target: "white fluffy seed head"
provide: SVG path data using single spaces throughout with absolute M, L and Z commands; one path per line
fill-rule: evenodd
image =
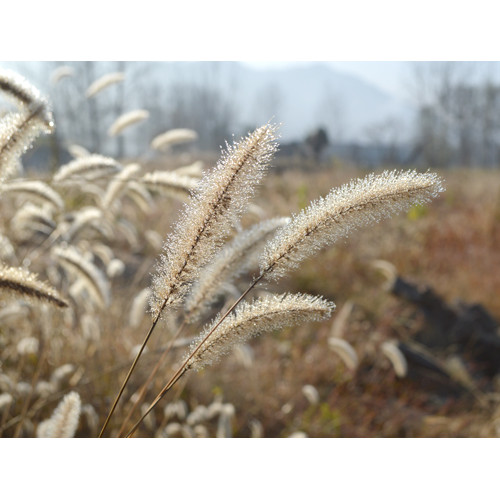
M 74 247 L 63 248 L 61 245 L 53 248 L 52 253 L 64 269 L 74 276 L 82 280 L 90 296 L 94 299 L 94 303 L 100 307 L 104 307 L 110 304 L 110 284 L 101 270 L 92 263 L 85 259 L 83 255 Z
M 316 405 L 319 403 L 320 399 L 319 394 L 317 390 L 313 385 L 307 384 L 302 387 L 302 392 L 308 401 L 311 405 Z
M 67 307 L 68 305 L 58 293 L 56 290 L 46 283 L 39 280 L 37 275 L 21 267 L 11 267 L 0 264 L 0 292 L 12 293 L 27 299 L 32 299 L 52 304 L 61 307 Z
M 64 66 L 60 66 L 55 69 L 51 74 L 51 75 L 50 79 L 52 84 L 55 85 L 61 81 L 62 79 L 74 76 L 75 71 L 73 67 L 65 65 Z
M 197 140 L 198 134 L 194 130 L 188 129 L 173 129 L 159 135 L 154 138 L 151 143 L 151 148 L 158 150 L 165 150 L 175 144 L 190 142 Z
M 185 302 L 184 307 L 187 317 L 190 322 L 198 319 L 224 291 L 224 286 L 230 283 L 243 274 L 258 265 L 258 256 L 268 237 L 278 228 L 289 222 L 289 218 L 282 217 L 271 219 L 258 223 L 239 233 L 221 249 L 212 262 L 201 271 L 199 278 L 193 286 Z
M 38 89 L 29 82 L 23 77 L 12 70 L 4 69 L 0 69 L 0 92 L 2 92 L 18 106 L 22 110 L 29 114 L 38 113 L 42 112 L 42 118 L 47 124 L 52 121 L 52 116 L 47 102 Z
M 57 210 L 63 210 L 64 206 L 63 200 L 58 193 L 44 182 L 36 180 L 27 180 L 21 179 L 19 180 L 7 182 L 0 185 L 0 194 L 20 194 L 45 204 L 49 204 Z
M 129 324 L 134 328 L 138 327 L 140 324 L 146 311 L 151 291 L 149 287 L 142 289 L 136 296 L 133 301 L 130 309 L 129 320 Z
M 14 399 L 12 395 L 8 393 L 1 393 L 0 396 L 0 412 L 2 412 L 7 408 L 13 403 Z
M 0 119 L 0 181 L 10 178 L 18 168 L 20 158 L 32 144 L 35 139 L 42 133 L 48 134 L 52 133 L 54 126 L 50 112 L 40 106 L 37 111 L 20 113 L 10 113 Z
M 19 341 L 17 345 L 17 350 L 18 354 L 22 356 L 26 356 L 33 355 L 38 353 L 39 343 L 38 339 L 34 337 L 25 337 Z
M 180 175 L 174 172 L 162 171 L 154 171 L 146 174 L 140 179 L 141 184 L 145 186 L 148 190 L 162 194 L 166 196 L 173 197 L 185 201 L 189 198 L 190 194 L 198 188 L 198 179 L 184 175 Z
M 92 154 L 78 158 L 62 166 L 54 176 L 53 181 L 57 183 L 70 180 L 92 180 L 121 171 L 122 168 L 120 164 L 113 159 L 108 157 L 96 154 Z
M 400 377 L 405 377 L 407 373 L 408 368 L 406 359 L 404 355 L 394 342 L 386 341 L 381 346 L 381 350 L 384 355 L 388 358 L 392 365 L 397 376 Z
M 109 73 L 99 78 L 92 83 L 85 92 L 85 96 L 88 98 L 92 98 L 106 88 L 114 84 L 122 82 L 125 78 L 124 73 L 120 72 L 112 72 L 114 73 Z
M 325 197 L 314 201 L 304 210 L 294 216 L 289 224 L 278 230 L 274 238 L 267 244 L 261 259 L 261 271 L 268 278 L 276 279 L 284 275 L 290 270 L 297 267 L 302 260 L 312 255 L 325 246 L 347 236 L 351 231 L 363 226 L 372 224 L 409 208 L 415 204 L 422 204 L 429 201 L 443 191 L 442 181 L 435 173 L 418 173 L 414 171 L 385 171 L 380 174 L 370 174 L 364 178 L 356 180 L 333 190 Z
M 180 167 L 172 171 L 174 174 L 185 176 L 198 178 L 202 177 L 203 173 L 203 168 L 204 164 L 203 161 L 197 161 L 192 164 Z
M 103 209 L 109 209 L 113 203 L 127 188 L 128 181 L 140 172 L 141 168 L 139 164 L 134 163 L 124 167 L 122 171 L 117 174 L 110 183 L 103 198 L 102 203 Z
M 165 242 L 164 251 L 157 266 L 157 272 L 153 280 L 153 295 L 150 303 L 153 316 L 159 315 L 165 306 L 179 304 L 193 282 L 199 275 L 200 270 L 213 256 L 220 247 L 231 229 L 239 218 L 268 166 L 277 148 L 276 139 L 276 126 L 264 125 L 241 141 L 228 146 L 217 166 L 201 180 L 198 189 L 193 193 L 190 201 L 184 208 L 180 219 Z
M 357 354 L 353 348 L 348 342 L 341 338 L 335 337 L 330 337 L 328 340 L 328 344 L 331 349 L 338 354 L 349 370 L 354 371 L 357 367 L 359 363 Z
M 68 152 L 76 159 L 88 156 L 91 154 L 87 149 L 80 145 L 76 144 L 71 144 L 67 146 L 67 148 Z
M 141 122 L 145 120 L 149 117 L 149 112 L 140 108 L 139 110 L 135 110 L 125 113 L 116 119 L 114 123 L 109 127 L 108 134 L 111 138 L 120 134 L 127 128 L 133 125 Z
M 47 101 L 41 94 L 38 89 L 21 76 L 13 71 L 0 69 L 0 91 L 15 103 L 20 111 L 9 113 L 0 119 L 0 182 L 10 177 L 17 167 L 21 156 L 30 146 L 35 138 L 42 133 L 51 133 L 54 127 L 53 116 Z
M 37 430 L 37 438 L 73 438 L 77 429 L 81 410 L 81 401 L 78 393 L 72 391 L 64 397 L 50 418 L 40 423 Z
M 258 299 L 252 303 L 243 302 L 214 330 L 220 319 L 220 315 L 216 317 L 193 343 L 186 359 L 188 368 L 198 370 L 219 360 L 221 356 L 227 354 L 234 345 L 243 343 L 259 334 L 310 321 L 320 321 L 328 318 L 334 309 L 334 304 L 319 297 L 302 294 L 285 294 L 281 295 L 271 295 Z

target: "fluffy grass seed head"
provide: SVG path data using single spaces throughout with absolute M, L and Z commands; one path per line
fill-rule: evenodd
M 331 349 L 340 356 L 340 357 L 349 370 L 354 371 L 357 367 L 359 363 L 358 357 L 353 347 L 348 342 L 341 338 L 331 336 L 328 340 L 328 344 Z
M 40 423 L 37 430 L 37 438 L 70 438 L 74 437 L 78 426 L 81 409 L 81 402 L 80 397 L 77 392 L 72 391 L 63 398 L 50 418 Z
M 100 307 L 105 307 L 109 305 L 110 301 L 110 286 L 109 282 L 102 271 L 96 266 L 88 260 L 75 248 L 69 246 L 66 248 L 59 246 L 53 248 L 52 252 L 62 267 L 78 279 L 82 280 L 88 293 L 93 299 L 94 303 Z
M 293 216 L 291 222 L 277 231 L 264 250 L 261 260 L 261 271 L 266 277 L 276 279 L 284 275 L 290 270 L 297 267 L 302 260 L 312 255 L 325 246 L 347 236 L 351 231 L 376 222 L 408 209 L 415 204 L 422 204 L 429 201 L 444 190 L 441 179 L 435 173 L 418 173 L 414 171 L 385 171 L 379 175 L 372 173 L 362 179 L 355 180 L 331 191 L 326 197 L 317 199 L 298 214 Z
M 178 304 L 188 291 L 191 284 L 199 275 L 200 270 L 214 255 L 240 217 L 254 191 L 255 187 L 266 171 L 277 148 L 276 137 L 276 126 L 267 124 L 259 128 L 239 142 L 229 145 L 214 169 L 201 179 L 188 204 L 184 205 L 180 219 L 176 224 L 164 243 L 163 252 L 157 265 L 157 271 L 153 281 L 153 292 L 150 304 L 153 316 L 159 315 L 165 306 Z
M 149 112 L 145 110 L 139 109 L 125 113 L 116 119 L 114 123 L 110 127 L 107 134 L 111 137 L 117 136 L 121 133 L 127 128 L 137 123 L 141 122 L 145 120 L 149 117 Z
M 68 305 L 64 299 L 60 296 L 56 290 L 46 283 L 38 280 L 37 275 L 26 270 L 20 267 L 11 267 L 4 265 L 0 265 L 0 291 L 15 294 L 23 298 L 29 299 L 33 299 L 52 304 L 58 307 L 67 307 Z
M 193 286 L 185 302 L 184 308 L 189 321 L 196 321 L 224 291 L 224 286 L 259 264 L 257 257 L 265 243 L 266 239 L 278 228 L 289 222 L 289 218 L 279 217 L 257 223 L 238 234 L 218 252 L 213 261 L 202 270 L 199 278 Z
M 387 358 L 390 361 L 397 376 L 401 378 L 406 376 L 408 371 L 408 367 L 406 359 L 404 355 L 398 347 L 396 343 L 391 341 L 385 341 L 381 346 L 381 351 Z
M 53 206 L 57 210 L 63 210 L 64 206 L 63 200 L 58 193 L 44 182 L 37 180 L 27 180 L 21 179 L 18 180 L 7 182 L 0 185 L 0 194 L 12 193 L 15 194 L 22 194 L 30 198 L 43 203 L 47 203 Z
M 5 69 L 0 69 L 0 90 L 23 111 L 27 114 L 37 114 L 47 124 L 52 121 L 52 115 L 49 108 L 47 100 L 43 97 L 39 90 L 19 74 L 11 70 Z
M 70 66 L 64 65 L 56 68 L 51 74 L 50 78 L 52 85 L 55 85 L 65 78 L 71 77 L 74 76 L 75 72 L 74 68 Z
M 204 161 L 195 161 L 193 164 L 187 165 L 179 167 L 172 171 L 173 172 L 179 175 L 198 178 L 202 177 L 203 173 Z
M 135 162 L 124 167 L 123 170 L 118 173 L 109 184 L 101 204 L 104 209 L 109 209 L 117 198 L 126 190 L 128 182 L 131 178 L 139 173 L 141 169 L 140 165 Z
M 10 113 L 4 116 L 0 121 L 0 181 L 9 178 L 15 172 L 18 167 L 19 158 L 27 151 L 37 137 L 42 133 L 51 134 L 54 125 L 52 121 L 46 122 L 46 112 L 44 108 L 39 108 L 31 114 L 25 113 Z
M 76 144 L 71 144 L 67 146 L 67 149 L 71 156 L 76 159 L 88 156 L 91 154 L 87 149 L 80 145 Z
M 0 90 L 18 106 L 19 112 L 8 113 L 0 121 L 0 181 L 9 177 L 16 168 L 19 158 L 31 145 L 34 139 L 42 133 L 51 133 L 54 127 L 53 116 L 47 101 L 41 94 L 38 89 L 21 76 L 10 70 L 0 69 Z
M 322 298 L 304 294 L 284 294 L 282 295 L 271 295 L 256 300 L 252 303 L 243 302 L 209 335 L 213 328 L 220 321 L 220 316 L 214 319 L 193 343 L 189 352 L 187 368 L 198 370 L 219 360 L 221 356 L 227 354 L 234 345 L 243 343 L 262 333 L 311 321 L 319 321 L 329 318 L 335 307 L 333 303 Z
M 53 180 L 57 183 L 62 181 L 80 179 L 91 180 L 114 173 L 121 171 L 122 167 L 119 163 L 112 158 L 96 154 L 91 155 L 78 158 L 60 167 L 54 176 Z
M 152 140 L 151 144 L 151 148 L 157 150 L 166 150 L 175 144 L 179 144 L 194 141 L 198 139 L 198 135 L 196 131 L 189 129 L 172 129 L 157 136 Z
M 92 83 L 85 92 L 85 96 L 88 98 L 92 98 L 106 88 L 114 84 L 124 81 L 125 77 L 124 73 L 120 72 L 112 72 L 114 73 L 109 73 L 99 78 Z
M 57 226 L 51 205 L 47 204 L 40 206 L 35 205 L 29 202 L 25 202 L 17 211 L 11 220 L 11 229 L 18 240 L 31 240 L 38 232 L 46 236 L 50 235 Z
M 189 198 L 190 194 L 198 187 L 198 180 L 192 177 L 185 175 L 179 175 L 178 173 L 165 171 L 154 171 L 146 174 L 140 179 L 140 183 L 145 186 L 148 190 L 162 194 L 166 196 L 173 197 L 185 201 Z

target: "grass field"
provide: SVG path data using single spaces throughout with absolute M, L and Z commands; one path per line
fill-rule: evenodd
M 338 308 L 330 320 L 263 334 L 212 367 L 185 376 L 146 419 L 136 436 L 181 435 L 185 436 L 284 437 L 303 434 L 312 437 L 361 437 L 496 436 L 500 429 L 500 379 L 478 376 L 474 365 L 465 358 L 464 367 L 474 383 L 474 389 L 448 393 L 426 377 L 398 377 L 380 347 L 386 340 L 411 341 L 426 323 L 416 307 L 390 294 L 386 287 L 386 277 L 373 265 L 376 259 L 390 262 L 399 275 L 417 284 L 429 286 L 447 302 L 479 303 L 500 320 L 500 176 L 496 171 L 459 170 L 441 171 L 447 191 L 432 203 L 352 234 L 348 239 L 305 261 L 300 269 L 268 287 L 267 291 L 315 293 L 335 302 Z M 19 229 L 15 216 L 27 201 L 22 195 L 1 197 L 0 233 L 8 237 L 14 249 L 13 256 L 4 248 L 4 257 L 10 265 L 24 264 L 58 289 L 71 305 L 65 310 L 55 310 L 2 297 L 0 328 L 0 393 L 10 394 L 13 400 L 0 411 L 2 436 L 35 436 L 38 424 L 49 417 L 66 392 L 77 391 L 83 404 L 76 437 L 96 437 L 139 345 L 152 322 L 149 314 L 141 314 L 131 322 L 130 313 L 135 297 L 149 285 L 162 242 L 178 214 L 182 202 L 156 193 L 148 206 L 137 204 L 131 196 L 123 196 L 100 218 L 83 225 L 69 243 L 90 256 L 111 283 L 111 300 L 108 306 L 95 305 L 69 276 L 54 265 L 54 256 L 39 231 Z M 243 227 L 266 218 L 297 212 L 318 196 L 366 172 L 337 164 L 317 170 L 289 170 L 284 168 L 267 176 L 253 201 L 255 206 L 242 220 Z M 111 420 L 106 434 L 116 436 L 141 387 L 179 323 L 179 318 L 170 317 L 159 325 Z M 85 190 L 61 189 L 66 212 L 57 219 L 71 224 L 81 208 L 97 205 L 95 191 L 106 189 L 109 179 L 92 182 L 97 188 Z M 144 402 L 135 409 L 131 423 L 137 419 L 178 366 L 186 347 L 174 348 L 148 388 Z M 360 364 L 349 369 L 327 341 L 332 334 L 341 337 L 353 346 Z M 156 169 L 169 170 L 184 163 L 172 156 L 144 167 L 144 171 Z M 452 346 L 435 354 L 443 364 L 453 352 Z M 184 330 L 185 339 L 196 335 L 202 327 L 195 324 Z M 241 291 L 252 277 L 251 271 L 240 279 L 238 286 Z

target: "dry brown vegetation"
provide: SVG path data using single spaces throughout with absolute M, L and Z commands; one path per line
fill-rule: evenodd
M 500 178 L 496 172 L 477 170 L 442 171 L 447 191 L 432 203 L 354 233 L 348 239 L 319 253 L 280 281 L 252 291 L 256 295 L 283 291 L 320 295 L 336 303 L 337 310 L 329 321 L 282 329 L 250 341 L 214 366 L 183 377 L 140 426 L 136 436 L 309 437 L 436 436 L 496 436 L 500 430 L 499 378 L 482 376 L 471 360 L 464 359 L 464 367 L 474 386 L 463 383 L 451 390 L 431 377 L 398 377 L 381 348 L 385 341 L 411 341 L 426 323 L 418 309 L 390 294 L 386 288 L 386 278 L 374 265 L 375 259 L 390 262 L 399 275 L 432 288 L 447 301 L 479 302 L 496 318 L 500 318 L 500 274 Z M 0 297 L 0 427 L 2 436 L 35 436 L 67 393 L 76 392 L 82 402 L 76 437 L 96 437 L 151 321 L 144 302 L 132 316 L 134 299 L 149 286 L 163 239 L 170 231 L 187 196 L 186 188 L 166 192 L 137 181 L 147 171 L 171 171 L 187 163 L 169 152 L 154 163 L 142 163 L 142 171 L 132 167 L 124 189 L 104 208 L 102 204 L 115 173 L 77 183 L 59 185 L 52 175 L 43 180 L 60 195 L 64 208 L 34 200 L 36 210 L 25 213 L 34 193 L 1 193 L 0 206 L 1 261 L 12 267 L 23 266 L 56 289 L 70 306 L 63 308 L 6 294 Z M 279 159 L 279 170 L 268 174 L 241 223 L 242 228 L 271 217 L 289 216 L 335 187 L 366 173 L 340 164 L 298 170 Z M 174 372 L 187 349 L 182 341 L 198 334 L 205 322 L 184 328 L 180 343 L 174 347 L 147 389 L 143 401 L 135 407 L 138 393 L 182 320 L 172 313 L 160 322 L 108 426 L 107 435 L 118 436 L 130 411 L 128 426 L 137 420 Z M 354 348 L 359 364 L 349 367 L 329 345 L 331 335 L 343 338 Z M 244 290 L 258 269 L 247 272 L 237 283 L 240 292 Z M 444 364 L 453 354 L 452 345 L 436 354 Z M 213 307 L 213 314 L 229 303 L 221 300 Z M 210 168 L 215 160 L 205 158 L 205 168 Z M 79 252 L 81 262 L 72 258 L 72 250 Z
M 457 299 L 483 304 L 496 318 L 500 317 L 499 289 L 500 181 L 496 173 L 483 171 L 445 172 L 447 192 L 426 209 L 411 212 L 352 235 L 347 241 L 330 248 L 305 264 L 274 288 L 321 295 L 337 303 L 337 311 L 329 322 L 286 329 L 250 342 L 250 351 L 235 353 L 216 366 L 191 375 L 162 402 L 137 435 L 154 436 L 169 422 L 184 422 L 175 415 L 166 420 L 163 409 L 180 397 L 191 411 L 219 399 L 234 405 L 235 413 L 231 423 L 233 436 L 250 436 L 259 421 L 264 437 L 284 437 L 300 431 L 310 436 L 496 436 L 499 414 L 495 396 L 499 381 L 483 382 L 485 398 L 479 401 L 468 393 L 440 396 L 428 380 L 398 379 L 387 359 L 380 352 L 380 345 L 387 339 L 410 339 L 423 322 L 416 310 L 383 290 L 384 278 L 371 264 L 374 259 L 384 259 L 394 264 L 401 275 L 430 286 L 450 302 Z M 140 343 L 151 318 L 144 314 L 137 328 L 129 325 L 128 313 L 136 293 L 149 285 L 158 251 L 143 235 L 152 230 L 162 237 L 169 229 L 180 204 L 168 199 L 158 199 L 149 214 L 140 214 L 130 201 L 123 203 L 122 216 L 131 218 L 138 233 L 132 242 L 120 235 L 110 246 L 115 256 L 126 264 L 123 274 L 112 279 L 111 307 L 82 319 L 83 311 L 77 312 L 80 322 L 62 312 L 25 308 L 24 313 L 2 319 L 2 372 L 15 383 L 19 394 L 3 417 L 3 435 L 12 437 L 27 394 L 41 381 L 50 381 L 58 367 L 71 363 L 73 370 L 48 394 L 35 394 L 31 399 L 23 433 L 31 436 L 36 423 L 48 418 L 65 392 L 76 389 L 85 405 L 91 405 L 101 424 L 131 360 L 131 348 Z M 325 186 L 335 186 L 363 173 L 337 166 L 317 173 L 292 171 L 269 175 L 255 203 L 268 215 L 286 215 L 299 209 L 312 199 L 325 194 Z M 169 326 L 162 322 L 146 356 L 140 362 L 109 429 L 116 435 L 123 417 L 130 407 L 130 397 L 139 389 L 159 355 L 153 351 L 168 342 Z M 360 364 L 354 372 L 347 369 L 339 356 L 328 347 L 328 337 L 342 307 L 349 302 L 354 305 L 343 326 L 343 337 L 355 348 Z M 145 401 L 150 402 L 164 384 L 184 348 L 175 349 L 149 389 Z M 99 424 L 84 412 L 76 436 L 95 436 Z M 26 336 L 42 339 L 35 351 L 20 355 L 19 344 Z M 2 200 L 2 219 L 7 235 L 15 204 Z M 42 254 L 32 261 L 31 268 L 43 275 L 50 255 Z M 80 245 L 85 246 L 101 236 L 89 227 L 81 236 Z M 301 389 L 307 384 L 316 387 L 320 399 L 309 401 Z M 21 241 L 16 248 L 21 256 L 37 248 Z M 217 417 L 205 421 L 210 435 L 216 435 Z M 75 208 L 83 202 L 74 197 Z M 13 302 L 4 301 L 3 311 Z

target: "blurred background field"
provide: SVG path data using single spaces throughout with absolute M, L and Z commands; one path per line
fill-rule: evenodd
M 283 119 L 282 148 L 242 222 L 242 228 L 263 219 L 296 213 L 314 199 L 352 179 L 393 167 L 437 171 L 445 180 L 446 192 L 432 203 L 350 235 L 349 239 L 324 251 L 266 290 L 317 294 L 334 301 L 338 307 L 330 320 L 261 336 L 230 355 L 219 364 L 184 378 L 139 429 L 138 436 L 316 437 L 496 437 L 500 431 L 500 297 L 500 166 L 500 86 L 496 81 L 496 67 L 467 71 L 460 63 L 420 66 L 410 69 L 414 84 L 421 82 L 410 106 L 397 105 L 398 97 L 371 96 L 379 110 L 388 109 L 378 122 L 357 124 L 347 96 L 326 78 L 313 72 L 312 81 L 321 81 L 325 92 L 303 129 Z M 35 435 L 38 423 L 49 417 L 65 393 L 74 390 L 81 396 L 83 408 L 76 436 L 95 437 L 151 320 L 147 313 L 132 318 L 132 305 L 139 292 L 149 286 L 161 245 L 181 207 L 182 201 L 153 191 L 146 206 L 129 194 L 84 227 L 67 242 L 90 254 L 111 284 L 111 304 L 105 308 L 76 298 L 70 278 L 55 267 L 47 242 L 52 234 L 30 227 L 20 232 L 15 216 L 28 201 L 21 196 L 1 196 L 0 234 L 8 236 L 13 248 L 2 247 L 2 260 L 12 265 L 26 265 L 71 298 L 70 311 L 55 311 L 2 298 L 0 314 L 0 393 L 12 394 L 12 401 L 0 411 L 2 437 Z M 139 162 L 143 173 L 158 170 L 169 171 L 199 161 L 208 170 L 218 161 L 217 145 L 275 116 L 290 106 L 279 85 L 258 87 L 259 116 L 249 114 L 247 124 L 233 120 L 238 110 L 226 99 L 224 71 L 236 78 L 223 63 L 198 68 L 192 84 L 186 68 L 164 88 L 150 74 L 161 73 L 158 67 L 129 79 L 126 64 L 63 63 L 75 72 L 55 85 L 49 81 L 57 64 L 30 67 L 34 81 L 54 100 L 55 135 L 43 137 L 22 157 L 24 168 L 20 175 L 50 182 L 57 168 L 72 159 L 68 145 L 77 143 L 92 152 L 116 157 L 123 165 Z M 116 435 L 140 388 L 180 320 L 162 321 L 112 420 L 108 433 Z M 60 189 L 66 208 L 57 221 L 71 224 L 82 207 L 98 206 L 111 178 L 95 180 L 93 189 Z M 149 141 L 165 130 L 183 127 L 198 131 L 198 139 L 163 152 L 152 151 Z M 140 107 L 149 110 L 149 119 L 117 137 L 107 137 L 107 128 L 121 113 Z M 86 88 L 109 69 L 125 71 L 127 86 L 113 85 L 96 99 L 84 98 Z M 175 369 L 186 347 L 175 348 L 149 388 L 145 402 L 151 401 Z M 344 340 L 353 347 L 357 360 L 344 359 L 332 346 L 332 338 Z M 386 350 L 390 344 L 406 364 L 402 372 Z M 251 277 L 251 272 L 236 284 L 242 290 Z M 299 101 L 307 91 L 290 90 Z M 193 336 L 200 330 L 193 326 L 185 337 Z

